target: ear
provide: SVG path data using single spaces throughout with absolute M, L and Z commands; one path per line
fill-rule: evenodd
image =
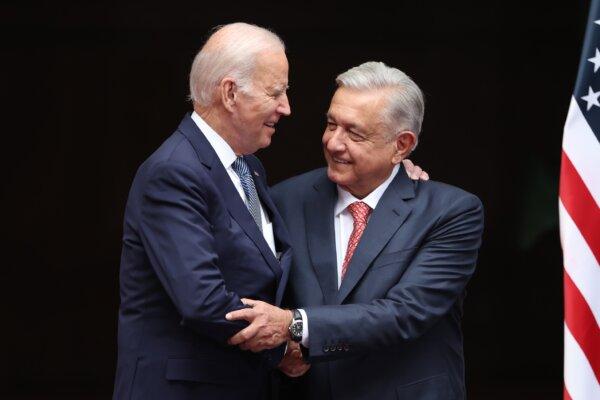
M 393 156 L 392 160 L 393 164 L 397 164 L 407 157 L 412 151 L 416 143 L 416 135 L 411 131 L 403 131 L 398 133 L 395 140 L 396 150 Z
M 230 77 L 226 77 L 221 80 L 219 87 L 219 92 L 221 101 L 223 105 L 228 111 L 233 112 L 236 104 L 238 87 L 237 86 L 234 79 Z

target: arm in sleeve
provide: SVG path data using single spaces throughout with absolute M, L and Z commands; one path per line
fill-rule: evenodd
M 448 313 L 463 291 L 474 270 L 483 228 L 483 208 L 478 198 L 470 195 L 461 198 L 447 210 L 430 233 L 398 282 L 386 293 L 385 297 L 365 304 L 350 304 L 327 306 L 305 307 L 309 326 L 310 343 L 309 354 L 310 362 L 331 360 L 367 352 L 380 351 L 403 342 L 419 338 L 442 317 Z M 330 351 L 332 345 L 337 348 L 344 351 Z
M 151 264 L 164 288 L 182 318 L 182 324 L 202 334 L 213 338 L 222 343 L 248 324 L 242 321 L 225 321 L 225 313 L 245 307 L 236 294 L 227 290 L 223 277 L 217 265 L 218 261 L 214 240 L 211 230 L 209 203 L 200 174 L 183 163 L 163 162 L 155 167 L 144 189 L 140 215 L 140 234 Z

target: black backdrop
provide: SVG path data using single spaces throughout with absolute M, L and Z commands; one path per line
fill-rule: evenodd
M 468 388 L 472 399 L 557 399 L 562 392 L 562 267 L 557 225 L 557 191 L 562 130 L 577 69 L 588 6 L 587 1 L 489 1 L 468 3 L 421 1 L 323 3 L 319 2 L 161 2 L 153 0 L 128 2 L 5 2 L 2 8 L 2 56 L 3 130 L 2 285 L 0 375 L 8 381 L 0 385 L 0 393 L 11 398 L 110 398 L 116 355 L 116 328 L 121 224 L 127 193 L 137 166 L 172 132 L 190 105 L 186 100 L 188 71 L 193 57 L 213 25 L 241 20 L 273 28 L 286 41 L 290 66 L 292 116 L 281 122 L 271 147 L 258 153 L 270 174 L 271 183 L 324 164 L 319 141 L 335 75 L 366 60 L 380 60 L 405 71 L 425 90 L 427 106 L 420 146 L 412 157 L 436 179 L 460 186 L 480 196 L 486 208 L 486 229 L 477 272 L 469 287 L 464 325 Z

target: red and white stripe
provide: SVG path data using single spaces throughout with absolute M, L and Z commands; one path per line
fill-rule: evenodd
M 560 229 L 564 260 L 564 311 L 565 315 L 564 338 L 564 399 L 581 400 L 600 400 L 600 143 L 585 118 L 575 99 L 572 98 L 564 131 L 561 168 L 559 204 Z

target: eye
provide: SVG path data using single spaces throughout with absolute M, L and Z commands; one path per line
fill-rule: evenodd
M 351 140 L 357 142 L 364 141 L 366 138 L 362 135 L 361 134 L 351 130 L 349 132 L 348 130 L 348 135 Z
M 286 93 L 289 88 L 289 86 L 284 87 L 286 88 L 275 90 L 276 91 L 272 92 L 271 97 L 275 98 L 273 99 L 277 99 L 279 98 Z
M 337 128 L 337 124 L 333 123 L 335 122 L 329 121 L 327 123 L 327 129 L 331 131 L 333 131 Z

